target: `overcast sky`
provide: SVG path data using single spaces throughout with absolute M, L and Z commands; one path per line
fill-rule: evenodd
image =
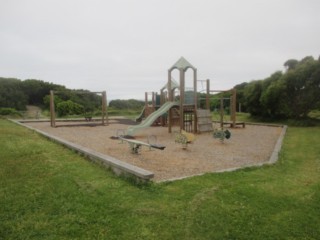
M 316 58 L 320 55 L 320 0 L 314 0 L 103 0 L 0 0 L 0 77 L 15 77 L 23 80 L 32 78 L 63 85 L 73 89 L 87 89 L 93 91 L 107 90 L 108 99 L 144 98 L 144 92 L 158 91 L 167 81 L 167 71 L 182 55 L 198 70 L 198 79 L 211 79 L 211 89 L 228 89 L 237 84 L 257 79 L 264 79 L 277 70 L 283 70 L 283 62 L 292 58 L 299 60 L 310 55 Z M 202 91 L 202 84 L 197 87 Z

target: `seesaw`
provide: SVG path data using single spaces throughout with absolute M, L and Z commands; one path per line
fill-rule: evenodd
M 132 139 L 127 139 L 120 136 L 119 138 L 122 142 L 124 141 L 128 143 L 132 153 L 138 154 L 138 153 L 142 146 L 150 147 L 149 148 L 149 149 L 153 148 L 161 150 L 164 150 L 166 146 L 161 145 L 157 144 L 151 144 L 144 142 Z

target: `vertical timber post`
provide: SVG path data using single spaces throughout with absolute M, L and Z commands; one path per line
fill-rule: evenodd
M 209 99 L 210 93 L 210 81 L 208 78 L 206 81 L 206 109 L 209 110 L 210 108 L 210 103 Z
M 152 92 L 152 106 L 155 110 L 156 102 L 155 97 L 156 99 L 156 93 L 154 92 Z
M 102 125 L 106 125 L 104 124 L 108 125 L 108 122 L 107 109 L 106 110 L 107 106 L 106 91 L 103 91 L 102 94 Z
M 223 130 L 223 125 L 224 111 L 224 105 L 223 100 L 224 100 L 222 96 L 220 99 L 220 126 Z
M 193 85 L 194 83 L 194 111 L 193 115 L 194 117 L 193 122 L 194 124 L 193 133 L 197 133 L 197 106 L 198 102 L 197 91 L 197 69 L 193 69 L 194 73 L 193 79 L 194 81 Z
M 162 106 L 163 105 L 165 101 L 164 100 L 164 93 L 162 89 L 160 92 L 160 106 Z
M 167 86 L 168 90 L 168 95 L 169 101 L 173 102 L 173 96 L 172 96 L 173 94 L 171 88 L 171 70 L 168 70 L 168 82 Z M 168 132 L 171 133 L 172 131 L 172 109 L 169 109 L 168 120 Z
M 180 73 L 180 107 L 180 120 L 180 130 L 184 130 L 184 111 L 183 107 L 184 107 L 185 84 L 184 73 L 185 75 L 183 68 L 179 69 Z
M 233 127 L 236 127 L 236 90 L 234 87 L 232 90 L 232 104 L 231 111 L 232 123 Z
M 148 106 L 148 94 L 149 93 L 145 92 L 145 108 L 149 107 Z
M 50 90 L 50 117 L 51 127 L 56 127 L 55 122 L 55 113 L 54 98 L 54 91 L 52 90 Z
M 229 109 L 230 115 L 230 120 L 232 123 L 233 119 L 233 90 L 231 90 L 230 102 L 229 107 L 230 111 Z
M 163 105 L 164 101 L 164 93 L 162 89 L 160 92 L 160 107 Z M 161 126 L 164 126 L 165 124 L 164 116 L 161 116 L 160 120 L 161 122 Z

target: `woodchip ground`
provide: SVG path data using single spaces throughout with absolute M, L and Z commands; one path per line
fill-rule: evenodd
M 142 141 L 147 142 L 149 136 L 155 136 L 157 143 L 166 146 L 165 150 L 150 149 L 144 146 L 138 154 L 131 153 L 128 143 L 110 138 L 117 135 L 117 131 L 126 131 L 127 127 L 131 124 L 130 120 L 119 118 L 109 119 L 109 125 L 105 126 L 94 126 L 91 124 L 87 125 L 69 126 L 76 123 L 69 122 L 66 127 L 59 123 L 57 128 L 52 128 L 48 122 L 40 122 L 24 123 L 30 126 L 58 137 L 113 157 L 123 161 L 150 171 L 154 173 L 154 181 L 160 181 L 176 179 L 212 172 L 224 171 L 238 168 L 262 164 L 268 162 L 277 141 L 282 131 L 282 127 L 254 125 L 248 125 L 244 128 L 240 128 L 228 129 L 231 133 L 231 138 L 222 143 L 217 139 L 213 138 L 212 133 L 204 133 L 196 135 L 196 140 L 192 143 L 188 145 L 187 149 L 183 149 L 181 144 L 175 143 L 175 137 L 173 133 L 168 133 L 168 127 L 149 127 L 137 132 L 136 139 Z M 173 132 L 179 129 L 173 129 Z

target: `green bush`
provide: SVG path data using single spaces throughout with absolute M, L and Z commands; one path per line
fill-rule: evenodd
M 110 107 L 117 109 L 133 110 L 137 110 L 137 109 L 141 110 L 145 104 L 144 101 L 134 100 L 136 99 L 123 100 L 118 99 L 110 101 L 109 106 Z
M 15 110 L 17 109 L 11 108 L 0 108 L 0 115 L 5 115 L 3 116 L 8 115 L 16 115 L 20 114 Z
M 292 59 L 288 60 L 284 65 L 287 69 L 285 73 L 280 72 L 276 72 L 266 79 L 252 81 L 243 88 L 244 103 L 246 109 L 251 115 L 265 118 L 282 119 L 284 118 L 289 119 L 297 119 L 306 118 L 312 110 L 319 109 L 320 103 L 320 60 L 315 60 L 312 56 L 308 56 L 299 61 Z
M 70 100 L 66 101 L 63 101 L 57 104 L 57 112 L 59 116 L 74 115 L 83 114 L 84 112 L 84 108 L 82 105 L 75 103 Z

